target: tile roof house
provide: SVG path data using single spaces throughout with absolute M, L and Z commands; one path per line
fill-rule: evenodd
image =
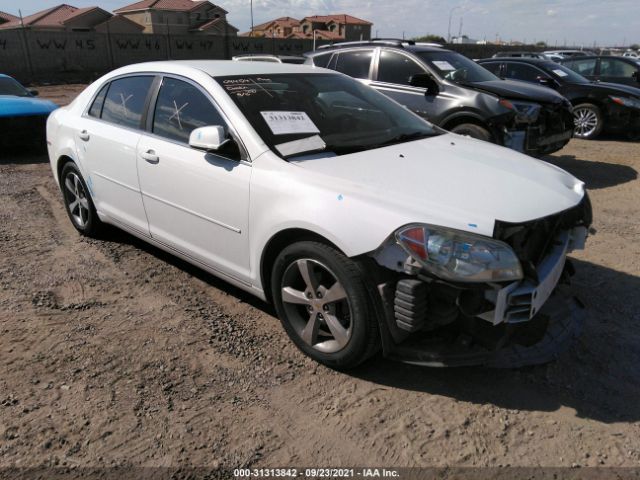
M 227 22 L 226 15 L 228 11 L 206 0 L 143 0 L 118 9 L 113 12 L 118 16 L 122 16 L 142 26 L 144 33 L 170 34 L 190 34 L 237 35 L 238 29 Z
M 62 4 L 25 17 L 21 21 L 18 17 L 8 22 L 0 24 L 0 29 L 27 28 L 37 30 L 62 31 L 91 31 L 96 30 L 96 27 L 108 21 L 112 16 L 112 14 L 96 6 L 92 7 L 78 8 L 74 6 L 66 4 Z M 124 29 L 123 33 L 135 33 L 139 32 L 138 27 L 133 25 Z
M 0 12 L 0 25 L 9 22 L 19 21 L 19 17 L 17 17 L 8 13 L 1 11 Z
M 251 32 L 243 33 L 243 36 L 310 39 L 315 35 L 317 39 L 334 40 L 367 40 L 371 38 L 372 23 L 347 14 L 322 15 L 307 16 L 299 21 L 290 17 L 283 17 L 255 26 Z

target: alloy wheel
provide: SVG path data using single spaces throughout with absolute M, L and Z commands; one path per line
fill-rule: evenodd
M 85 228 L 89 220 L 90 210 L 86 192 L 78 175 L 73 172 L 69 172 L 64 181 L 66 202 L 71 216 L 74 222 L 79 228 Z
M 302 258 L 291 263 L 286 269 L 282 279 L 281 292 L 283 305 L 288 319 L 296 332 L 304 342 L 316 350 L 326 353 L 334 353 L 343 349 L 348 343 L 352 335 L 352 314 L 347 294 L 343 286 L 338 280 L 335 274 L 326 266 L 314 259 Z
M 579 137 L 589 137 L 595 132 L 598 126 L 598 117 L 596 112 L 589 108 L 579 108 L 574 110 L 575 135 Z

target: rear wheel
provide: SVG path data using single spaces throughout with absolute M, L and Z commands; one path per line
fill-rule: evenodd
M 65 208 L 70 219 L 73 225 L 81 234 L 89 236 L 97 236 L 101 230 L 103 225 L 97 214 L 86 184 L 76 164 L 72 162 L 68 162 L 63 168 L 60 177 L 60 183 L 63 195 Z
M 489 142 L 492 142 L 492 136 L 488 130 L 478 125 L 469 123 L 466 123 L 455 126 L 451 131 L 451 132 L 461 135 L 465 135 L 477 139 Z
M 329 246 L 315 242 L 299 242 L 284 249 L 275 261 L 272 273 L 273 298 L 276 309 L 286 332 L 299 349 L 315 360 L 333 368 L 344 369 L 355 367 L 375 353 L 379 347 L 379 335 L 375 312 L 369 292 L 371 287 L 358 263 Z
M 592 139 L 598 136 L 602 131 L 604 124 L 602 114 L 600 108 L 595 105 L 588 103 L 584 103 L 575 106 L 573 110 L 575 127 L 574 136 L 583 139 Z

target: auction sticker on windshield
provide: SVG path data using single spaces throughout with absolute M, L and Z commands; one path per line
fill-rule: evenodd
M 287 111 L 262 111 L 261 114 L 274 135 L 282 135 L 304 133 L 319 133 L 319 130 L 313 122 L 305 112 Z
M 554 69 L 553 72 L 557 75 L 561 77 L 565 77 L 569 75 L 565 72 L 559 69 Z
M 455 70 L 455 66 L 454 68 L 448 61 L 435 61 L 434 59 L 433 63 L 437 68 L 443 71 L 450 71 Z

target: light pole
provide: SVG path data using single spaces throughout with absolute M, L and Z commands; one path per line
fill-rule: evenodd
M 250 6 L 251 24 L 251 32 L 250 36 L 253 37 L 254 24 L 253 13 L 253 0 L 250 0 Z
M 447 43 L 451 43 L 451 25 L 453 12 L 457 9 L 462 8 L 459 6 L 455 6 L 450 9 L 448 24 L 448 28 Z

